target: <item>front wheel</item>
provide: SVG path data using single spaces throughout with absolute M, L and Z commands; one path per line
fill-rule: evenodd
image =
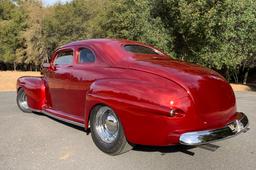
M 124 134 L 123 128 L 120 121 L 115 113 L 110 107 L 106 106 L 98 106 L 94 108 L 92 113 L 90 117 L 90 122 L 91 132 L 92 138 L 97 147 L 102 151 L 108 154 L 112 155 L 116 155 L 121 154 L 128 151 L 133 147 L 128 143 Z
M 27 97 L 23 88 L 22 88 L 18 90 L 16 101 L 17 101 L 17 104 L 21 111 L 22 110 L 23 112 L 30 113 L 31 113 L 31 111 L 28 105 L 27 101 Z

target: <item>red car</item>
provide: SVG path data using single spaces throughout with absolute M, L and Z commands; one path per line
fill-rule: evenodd
M 200 66 L 172 59 L 164 53 L 153 47 L 137 42 L 125 40 L 99 39 L 94 39 L 69 43 L 59 48 L 53 53 L 50 63 L 43 64 L 42 77 L 20 77 L 17 82 L 17 103 L 20 109 L 25 112 L 41 112 L 47 115 L 85 128 L 90 128 L 92 139 L 99 149 L 108 154 L 117 155 L 132 148 L 133 144 L 164 146 L 181 144 L 188 145 L 199 145 L 231 137 L 248 130 L 248 120 L 246 115 L 236 110 L 236 100 L 232 89 L 226 80 L 220 75 L 214 71 Z

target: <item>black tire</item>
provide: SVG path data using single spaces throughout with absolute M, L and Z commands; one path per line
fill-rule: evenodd
M 28 107 L 26 94 L 23 88 L 20 88 L 18 91 L 16 100 L 17 104 L 21 111 L 25 112 L 26 113 L 30 113 L 32 112 L 29 107 Z
M 125 137 L 122 125 L 114 111 L 109 107 L 107 106 L 102 105 L 100 106 L 96 106 L 93 110 L 90 117 L 90 124 L 91 134 L 93 141 L 98 148 L 102 151 L 110 155 L 118 155 L 126 152 L 132 149 L 132 147 L 128 142 Z M 105 128 L 105 131 L 109 131 L 114 132 L 113 136 L 112 133 L 104 139 L 102 134 L 106 133 L 108 132 L 101 132 L 99 129 L 103 128 L 99 125 L 99 121 L 104 118 L 101 118 L 98 116 L 103 114 L 101 113 L 102 109 L 108 110 L 108 113 L 104 113 L 104 114 L 108 114 L 106 118 L 105 123 L 103 127 Z M 111 122 L 111 118 L 115 119 L 116 120 Z M 112 115 L 111 117 L 108 115 Z

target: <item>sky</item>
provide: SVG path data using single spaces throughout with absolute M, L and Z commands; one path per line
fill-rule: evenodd
M 63 3 L 68 2 L 72 0 L 42 0 L 43 4 L 43 5 L 47 6 L 52 5 L 58 2 L 59 2 Z

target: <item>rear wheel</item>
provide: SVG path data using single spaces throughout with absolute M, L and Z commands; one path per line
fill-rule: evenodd
M 27 101 L 27 97 L 23 88 L 22 88 L 18 90 L 16 101 L 17 101 L 17 104 L 21 111 L 22 110 L 23 112 L 30 113 L 31 113 L 31 111 L 28 105 Z
M 106 106 L 98 106 L 96 107 L 95 107 L 92 113 L 90 118 L 90 122 L 91 132 L 92 138 L 97 147 L 104 152 L 111 155 L 117 155 L 128 151 L 132 149 L 132 146 L 128 143 L 124 134 L 123 128 L 120 121 L 115 113 L 110 107 Z

